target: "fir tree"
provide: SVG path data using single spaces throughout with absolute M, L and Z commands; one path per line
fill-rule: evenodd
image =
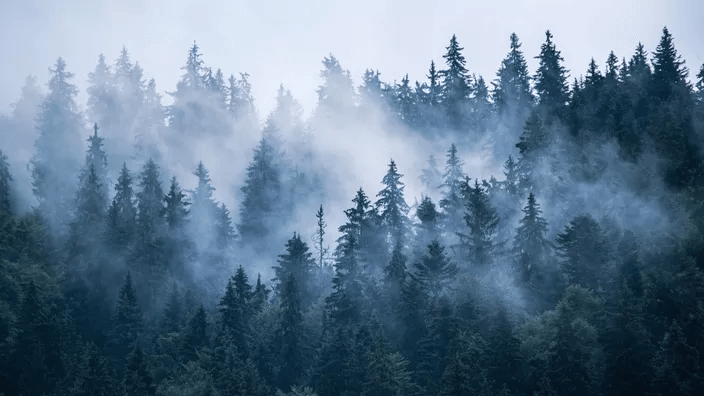
M 180 331 L 183 320 L 183 306 L 178 288 L 174 285 L 166 303 L 162 316 L 161 323 L 161 329 L 166 333 L 174 333 Z
M 452 235 L 456 232 L 461 229 L 462 223 L 461 219 L 463 210 L 463 206 L 461 186 L 463 181 L 466 177 L 462 169 L 464 164 L 458 156 L 455 144 L 453 143 L 448 150 L 445 171 L 442 178 L 443 196 L 439 203 L 440 207 L 443 209 L 446 221 L 445 228 L 446 233 Z
M 532 105 L 534 100 L 530 84 L 530 77 L 526 61 L 522 51 L 518 36 L 513 32 L 510 37 L 510 51 L 506 58 L 502 61 L 501 67 L 497 73 L 497 78 L 493 83 L 492 99 L 498 116 L 511 116 L 519 120 L 526 116 Z
M 156 388 L 152 377 L 147 368 L 147 360 L 140 346 L 136 345 L 127 360 L 124 377 L 122 383 L 125 394 L 130 395 L 150 396 L 156 394 Z
M 312 301 L 313 297 L 310 284 L 312 273 L 315 263 L 307 244 L 301 240 L 300 235 L 294 233 L 293 237 L 286 243 L 286 253 L 279 256 L 278 266 L 274 267 L 275 277 L 273 280 L 275 282 L 274 291 L 280 297 L 285 280 L 291 275 L 295 278 L 296 286 L 297 298 L 302 307 L 307 308 Z
M 278 383 L 280 388 L 287 389 L 299 381 L 304 369 L 303 361 L 306 355 L 304 349 L 303 318 L 301 311 L 300 293 L 297 289 L 298 282 L 293 273 L 289 273 L 284 280 L 280 290 L 280 296 L 282 315 L 279 324 L 277 335 L 277 343 L 280 353 L 280 368 L 278 376 Z
M 275 161 L 275 154 L 272 146 L 266 139 L 262 139 L 254 151 L 254 157 L 247 169 L 245 184 L 242 188 L 244 195 L 240 209 L 240 221 L 237 228 L 243 244 L 252 246 L 256 249 L 263 249 L 261 242 L 273 226 L 268 219 L 278 210 L 281 191 L 281 172 Z
M 73 383 L 68 388 L 68 394 L 72 396 L 90 396 L 94 395 L 103 396 L 108 396 L 119 395 L 117 389 L 110 366 L 106 358 L 102 356 L 98 347 L 92 343 L 87 343 L 82 349 L 82 355 L 80 358 Z
M 324 215 L 323 206 L 321 205 L 319 209 L 316 213 L 317 223 L 317 227 L 316 232 L 314 236 L 314 243 L 316 254 L 316 258 L 317 264 L 321 269 L 327 266 L 327 254 L 329 250 L 324 244 L 325 229 L 327 226 L 324 219 Z
M 389 169 L 382 181 L 385 187 L 377 195 L 379 198 L 375 204 L 380 213 L 380 217 L 381 225 L 386 232 L 390 247 L 399 242 L 403 240 L 408 228 L 408 220 L 407 216 L 409 209 L 404 197 L 404 191 L 405 184 L 399 180 L 403 175 L 399 174 L 393 158 L 389 164 Z
M 401 244 L 397 243 L 392 253 L 390 261 L 384 270 L 384 284 L 386 291 L 392 302 L 397 302 L 400 297 L 403 286 L 407 278 L 407 271 L 406 266 L 407 258 L 403 253 Z
M 12 186 L 13 179 L 10 170 L 10 166 L 7 161 L 7 157 L 0 149 L 0 215 L 9 215 L 13 213 Z
M 130 352 L 138 345 L 139 339 L 143 329 L 143 315 L 137 297 L 137 293 L 133 285 L 131 273 L 130 275 L 129 271 L 119 292 L 117 305 L 114 312 L 112 334 L 110 344 L 113 358 L 119 368 L 124 366 L 125 359 Z
M 662 35 L 659 43 L 653 54 L 653 59 L 652 64 L 653 68 L 652 79 L 650 90 L 651 95 L 663 101 L 668 100 L 677 88 L 681 89 L 686 84 L 689 71 L 681 57 L 675 48 L 673 37 L 665 26 L 662 31 Z
M 78 90 L 70 81 L 74 75 L 66 70 L 66 63 L 60 57 L 56 62 L 49 84 L 49 92 L 40 107 L 37 122 L 39 134 L 35 144 L 36 152 L 30 164 L 34 194 L 39 202 L 39 209 L 50 228 L 56 231 L 65 231 L 68 224 L 72 197 L 75 197 L 76 184 L 74 178 L 80 167 L 78 161 L 81 144 L 80 139 L 82 132 L 81 117 L 75 99 Z M 61 151 L 56 149 L 62 147 Z
M 463 48 L 459 46 L 456 36 L 453 35 L 443 57 L 446 63 L 447 69 L 440 71 L 443 78 L 443 102 L 448 119 L 451 128 L 458 130 L 465 126 L 465 118 L 464 114 L 467 109 L 470 92 L 468 71 L 465 66 L 466 60 L 462 54 Z
M 513 250 L 519 275 L 524 282 L 530 283 L 535 276 L 535 273 L 540 271 L 540 268 L 545 266 L 550 254 L 549 244 L 545 237 L 547 230 L 547 221 L 541 216 L 542 212 L 539 205 L 536 201 L 534 193 L 530 193 L 528 197 L 527 204 L 523 210 L 524 216 L 519 222 L 519 226 L 516 230 L 513 245 Z
M 425 189 L 427 193 L 432 193 L 440 187 L 442 183 L 442 175 L 439 170 L 436 161 L 435 157 L 431 154 L 429 157 L 427 167 L 422 170 L 422 174 L 419 178 Z
M 416 215 L 420 223 L 416 225 L 416 239 L 417 245 L 424 247 L 433 240 L 440 238 L 441 215 L 437 210 L 435 203 L 427 196 L 423 196 L 420 203 L 417 208 Z
M 201 305 L 196 311 L 194 315 L 190 318 L 184 330 L 181 348 L 181 355 L 184 362 L 192 361 L 198 359 L 198 351 L 208 346 L 207 323 L 207 318 L 204 307 Z
M 568 72 L 562 64 L 564 60 L 552 40 L 552 34 L 549 30 L 545 32 L 546 38 L 545 42 L 541 46 L 541 50 L 540 55 L 535 58 L 539 60 L 539 68 L 534 78 L 535 82 L 535 88 L 538 98 L 539 105 L 543 108 L 543 112 L 548 116 L 547 123 L 551 123 L 554 116 L 560 118 L 564 116 L 564 109 L 568 99 L 568 88 L 566 82 Z
M 169 191 L 164 198 L 165 210 L 165 217 L 166 223 L 170 231 L 178 233 L 182 231 L 185 226 L 189 212 L 188 207 L 191 203 L 186 200 L 186 196 L 179 184 L 175 176 L 173 176 L 170 182 Z
M 582 215 L 573 219 L 557 237 L 557 248 L 558 254 L 562 261 L 561 266 L 570 283 L 581 285 L 586 288 L 597 289 L 601 286 L 603 274 L 609 255 L 607 242 L 601 226 L 589 215 Z
M 498 216 L 490 201 L 487 193 L 484 187 L 475 180 L 474 187 L 470 187 L 468 179 L 466 179 L 463 188 L 463 194 L 466 204 L 466 213 L 464 217 L 466 224 L 469 229 L 467 234 L 460 233 L 464 248 L 467 252 L 470 260 L 474 265 L 481 267 L 491 262 L 496 245 L 494 238 L 499 220 Z
M 116 95 L 112 72 L 106 62 L 104 55 L 100 54 L 98 58 L 98 63 L 93 72 L 88 74 L 88 80 L 89 86 L 87 90 L 88 94 L 88 116 L 109 130 L 118 121 L 119 107 Z
M 118 251 L 123 250 L 130 246 L 135 239 L 136 223 L 136 210 L 132 185 L 132 177 L 126 165 L 127 164 L 123 164 L 115 189 L 116 193 L 108 211 L 107 240 L 109 245 Z
M 523 132 L 520 138 L 520 142 L 515 145 L 519 150 L 520 156 L 518 162 L 518 168 L 520 175 L 520 184 L 523 189 L 528 189 L 533 183 L 533 177 L 540 160 L 546 153 L 549 143 L 549 139 L 541 118 L 538 112 L 533 111 L 525 123 Z
M 438 240 L 433 240 L 427 247 L 427 253 L 423 256 L 419 262 L 414 265 L 416 272 L 415 276 L 422 290 L 434 301 L 444 292 L 448 290 L 450 284 L 454 281 L 459 269 L 456 264 L 452 263 L 446 254 L 444 248 Z

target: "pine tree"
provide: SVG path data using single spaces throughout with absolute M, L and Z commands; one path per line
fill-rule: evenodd
M 520 184 L 523 189 L 528 189 L 533 183 L 533 177 L 540 160 L 547 154 L 546 152 L 549 146 L 549 138 L 544 126 L 542 119 L 537 111 L 533 111 L 526 121 L 520 141 L 516 146 L 519 150 L 520 156 L 518 162 L 518 168 L 520 175 Z
M 419 178 L 423 186 L 426 190 L 426 193 L 432 193 L 440 187 L 442 183 L 442 175 L 439 170 L 435 157 L 431 154 L 429 157 L 427 167 L 422 170 L 422 174 Z
M 253 159 L 247 170 L 245 185 L 241 188 L 244 195 L 240 209 L 240 221 L 237 227 L 242 243 L 246 246 L 251 246 L 256 249 L 265 249 L 262 245 L 264 239 L 274 225 L 270 219 L 278 209 L 282 192 L 281 177 L 281 171 L 276 165 L 275 154 L 272 146 L 266 139 L 262 139 L 255 150 Z
M 107 198 L 104 194 L 103 186 L 100 182 L 95 170 L 94 164 L 90 164 L 79 188 L 76 199 L 76 209 L 74 218 L 70 225 L 69 252 L 73 259 L 82 256 L 88 261 L 90 265 L 95 265 L 97 257 L 100 239 L 104 229 L 107 209 Z
M 505 179 L 502 186 L 505 192 L 511 197 L 516 198 L 520 196 L 521 188 L 519 174 L 519 169 L 518 164 L 510 154 L 508 158 L 504 165 L 504 170 L 503 172 Z
M 466 177 L 462 169 L 464 164 L 457 154 L 457 149 L 454 142 L 447 151 L 447 158 L 445 167 L 445 171 L 442 178 L 443 196 L 439 203 L 444 212 L 444 217 L 446 221 L 445 228 L 445 234 L 453 235 L 460 230 L 463 224 L 461 220 L 463 211 L 463 206 L 461 187 L 463 181 Z M 454 242 L 452 238 L 448 239 Z
M 162 316 L 161 323 L 161 329 L 166 333 L 174 333 L 179 331 L 183 322 L 183 315 L 184 311 L 180 293 L 177 287 L 174 285 L 166 303 Z
M 245 356 L 249 353 L 250 341 L 249 325 L 245 320 L 245 316 L 247 307 L 242 305 L 235 286 L 234 276 L 228 280 L 225 293 L 218 303 L 218 308 L 220 315 L 221 324 L 220 335 L 221 342 L 226 343 L 229 339 L 241 354 Z
M 316 213 L 317 223 L 317 227 L 316 232 L 314 236 L 314 243 L 316 254 L 316 260 L 317 264 L 321 269 L 327 266 L 327 255 L 329 248 L 325 246 L 324 242 L 325 230 L 327 226 L 324 219 L 324 215 L 323 206 L 321 205 L 319 209 Z
M 398 115 L 406 124 L 412 127 L 416 126 L 418 121 L 416 98 L 414 93 L 410 85 L 410 81 L 407 74 L 406 74 L 399 85 L 397 87 L 397 91 L 396 102 Z
M 181 355 L 184 362 L 194 361 L 198 359 L 198 351 L 208 346 L 207 323 L 207 318 L 204 307 L 201 305 L 196 311 L 194 315 L 190 318 L 184 330 L 184 332 L 181 347 Z
M 13 179 L 10 170 L 10 166 L 7 161 L 7 156 L 0 149 L 0 215 L 11 215 L 13 212 L 12 185 Z
M 474 187 L 470 187 L 468 177 L 463 184 L 463 194 L 466 204 L 466 212 L 464 218 L 466 225 L 469 229 L 467 234 L 460 234 L 464 248 L 468 254 L 470 261 L 475 265 L 481 267 L 491 262 L 496 245 L 494 238 L 499 220 L 496 210 L 492 206 L 485 188 L 475 180 Z
M 453 35 L 443 57 L 448 68 L 440 72 L 443 78 L 443 102 L 448 119 L 450 127 L 456 130 L 462 129 L 465 125 L 465 113 L 467 110 L 470 93 L 469 78 L 468 71 L 465 66 L 466 60 L 462 54 L 463 48 L 459 46 L 456 35 Z
M 298 282 L 293 273 L 288 273 L 281 286 L 279 295 L 282 313 L 277 332 L 277 343 L 280 353 L 280 368 L 277 381 L 280 388 L 287 389 L 291 386 L 299 382 L 304 371 L 305 347 L 303 328 L 303 323 L 302 308 L 299 296 L 300 292 L 297 288 Z
M 347 236 L 338 247 L 335 270 L 335 274 L 332 281 L 333 285 L 333 291 L 325 300 L 329 317 L 337 326 L 346 326 L 355 323 L 359 318 L 361 314 L 362 294 L 362 286 L 360 282 L 360 272 L 357 249 L 357 239 L 353 236 Z
M 270 291 L 265 284 L 261 283 L 261 274 L 258 274 L 256 283 L 254 287 L 250 301 L 254 312 L 260 312 L 268 301 Z
M 699 364 L 700 358 L 698 350 L 689 345 L 681 327 L 678 322 L 674 321 L 661 341 L 652 362 L 655 374 L 652 380 L 652 389 L 661 394 L 675 393 L 679 395 L 696 395 L 702 388 L 702 378 Z
M 166 224 L 164 220 L 164 206 L 163 202 L 164 194 L 160 178 L 158 166 L 150 159 L 145 165 L 139 176 L 139 191 L 136 195 L 137 199 L 136 235 L 135 254 L 135 264 L 138 272 L 145 275 L 144 280 L 148 282 L 156 282 L 164 273 L 166 266 L 165 257 L 166 253 L 165 246 L 165 238 Z M 146 292 L 148 292 L 149 304 L 154 303 L 157 297 L 155 285 L 151 285 Z
M 527 204 L 523 210 L 524 216 L 519 222 L 519 226 L 516 230 L 513 245 L 513 253 L 515 257 L 518 273 L 521 279 L 525 282 L 530 283 L 536 276 L 540 276 L 541 267 L 545 267 L 550 254 L 550 246 L 545 237 L 547 230 L 547 221 L 541 216 L 542 212 L 538 203 L 536 202 L 535 195 L 531 192 L 528 197 Z
M 70 396 L 90 396 L 94 395 L 105 396 L 118 396 L 117 388 L 107 359 L 101 355 L 99 348 L 94 343 L 87 343 L 82 349 L 82 355 L 77 367 L 74 382 L 68 387 Z
M 497 78 L 493 83 L 492 99 L 498 116 L 502 117 L 506 116 L 513 117 L 518 121 L 526 117 L 532 106 L 535 99 L 531 90 L 529 73 L 526 60 L 521 49 L 521 44 L 517 35 L 513 32 L 510 37 L 510 51 L 506 58 L 502 61 L 501 67 L 497 73 Z
M 125 394 L 130 395 L 150 396 L 156 394 L 156 387 L 153 379 L 147 368 L 147 360 L 140 346 L 136 345 L 128 358 L 123 379 L 123 387 Z
M 433 240 L 427 247 L 427 253 L 423 255 L 420 261 L 415 264 L 416 273 L 415 277 L 419 283 L 420 287 L 432 300 L 436 300 L 440 295 L 449 290 L 449 285 L 454 282 L 459 270 L 456 264 L 452 263 L 446 254 L 444 248 L 438 240 Z
M 552 40 L 552 34 L 549 30 L 545 32 L 546 38 L 545 42 L 541 46 L 541 50 L 540 55 L 535 58 L 539 60 L 539 68 L 534 78 L 536 91 L 539 105 L 543 108 L 543 113 L 549 117 L 546 120 L 548 124 L 552 123 L 554 117 L 560 118 L 564 117 L 565 106 L 568 99 L 568 88 L 566 82 L 568 72 L 562 64 L 564 60 Z
M 416 217 L 420 220 L 420 224 L 416 224 L 416 246 L 425 247 L 433 240 L 440 238 L 441 215 L 437 210 L 435 203 L 427 196 L 423 196 L 420 203 L 417 208 L 416 213 Z
M 407 271 L 406 266 L 407 258 L 403 253 L 401 244 L 397 243 L 392 253 L 390 261 L 384 269 L 384 281 L 385 291 L 393 303 L 396 303 L 399 299 L 401 295 L 401 291 L 407 278 Z
M 307 308 L 313 299 L 312 291 L 310 287 L 311 278 L 315 263 L 307 244 L 301 239 L 299 234 L 294 233 L 293 237 L 289 239 L 286 245 L 286 254 L 279 255 L 278 266 L 274 267 L 275 275 L 274 281 L 275 285 L 273 289 L 277 295 L 281 295 L 282 288 L 286 279 L 291 275 L 295 278 L 296 284 L 297 298 L 303 308 Z
M 211 186 L 210 181 L 209 173 L 201 161 L 193 173 L 198 179 L 198 183 L 196 188 L 190 192 L 190 215 L 189 219 L 191 224 L 191 238 L 195 241 L 198 252 L 203 252 L 212 246 L 215 232 L 214 228 L 217 211 L 217 204 L 212 197 L 212 193 L 215 189 Z
M 342 68 L 338 60 L 331 54 L 322 60 L 323 68 L 319 76 L 324 80 L 323 85 L 319 86 L 317 90 L 318 98 L 318 104 L 315 113 L 317 118 L 331 120 L 333 116 L 340 117 L 345 117 L 353 109 L 355 94 L 351 76 L 349 71 Z
M 609 256 L 607 240 L 600 225 L 589 215 L 581 215 L 573 219 L 557 237 L 557 247 L 558 255 L 561 259 L 561 266 L 570 283 L 579 285 L 596 290 L 601 286 L 603 273 Z
M 653 59 L 652 63 L 653 67 L 652 80 L 650 91 L 651 95 L 663 101 L 667 100 L 678 90 L 680 94 L 682 86 L 687 84 L 687 79 L 689 71 L 681 57 L 675 48 L 673 38 L 667 27 L 664 27 L 660 41 L 653 55 Z
M 113 78 L 112 72 L 106 62 L 104 55 L 100 54 L 98 58 L 98 63 L 93 72 L 88 74 L 88 80 L 89 86 L 87 90 L 88 94 L 88 117 L 109 130 L 118 121 L 119 113 L 119 105 Z
M 117 305 L 113 317 L 113 324 L 110 345 L 111 345 L 112 357 L 118 368 L 122 368 L 128 354 L 138 345 L 139 339 L 143 329 L 143 314 L 138 302 L 137 293 L 133 285 L 131 274 L 128 271 L 123 284 L 119 292 Z
M 404 191 L 405 184 L 399 180 L 404 176 L 399 174 L 395 163 L 392 158 L 389 164 L 389 169 L 381 182 L 385 186 L 377 195 L 379 198 L 375 204 L 379 211 L 381 224 L 386 233 L 389 246 L 393 246 L 400 241 L 403 241 L 405 236 L 408 231 L 408 219 L 407 217 L 409 209 L 404 197 Z
M 106 238 L 109 246 L 118 251 L 123 251 L 130 246 L 135 239 L 136 225 L 136 210 L 132 185 L 132 177 L 126 165 L 127 164 L 123 164 L 115 189 L 116 193 L 108 210 L 107 225 L 107 233 Z
M 169 192 L 167 194 L 164 198 L 165 210 L 165 219 L 169 230 L 178 234 L 182 231 L 186 224 L 189 212 L 188 207 L 191 203 L 186 200 L 186 196 L 179 184 L 175 176 L 173 176 L 170 182 Z
M 74 75 L 66 70 L 66 63 L 60 57 L 56 62 L 49 84 L 49 92 L 41 105 L 37 120 L 39 135 L 35 144 L 36 152 L 30 163 L 33 188 L 34 193 L 39 202 L 39 210 L 50 229 L 61 232 L 67 229 L 72 199 L 75 195 L 76 185 L 74 177 L 78 173 L 80 166 L 77 160 L 80 156 L 79 151 L 82 146 L 80 139 L 82 132 L 81 116 L 75 101 L 77 89 L 70 81 Z

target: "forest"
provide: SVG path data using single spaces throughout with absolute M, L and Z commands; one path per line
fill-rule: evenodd
M 551 31 L 530 55 L 538 60 L 537 70 L 530 72 L 518 35 L 512 34 L 496 75 L 486 80 L 473 72 L 457 36 L 452 36 L 441 60 L 431 62 L 424 81 L 382 81 L 380 71 L 368 68 L 358 84 L 333 54 L 323 58 L 317 106 L 306 118 L 298 101 L 281 85 L 273 111 L 260 118 L 247 72 L 230 75 L 206 64 L 196 42 L 187 49 L 181 78 L 173 92 L 161 92 L 124 47 L 114 62 L 101 54 L 88 78 L 76 77 L 61 57 L 50 67 L 46 89 L 31 75 L 8 114 L 0 115 L 0 395 L 165 395 L 391 396 L 412 395 L 704 395 L 704 64 L 690 72 L 666 27 L 651 50 L 636 42 L 633 54 L 603 54 L 603 66 L 593 59 L 582 72 L 567 70 Z M 373 191 L 359 187 L 370 175 L 358 167 L 381 157 L 385 165 Z M 213 154 L 234 141 L 243 149 L 242 170 L 233 155 Z M 334 140 L 350 147 L 347 156 L 327 149 Z M 239 175 L 215 186 L 210 174 Z M 87 103 L 78 104 L 79 83 L 86 82 Z M 422 153 L 422 171 L 412 173 L 415 153 Z M 386 147 L 398 147 L 407 155 L 386 156 Z M 479 163 L 495 175 L 473 174 Z

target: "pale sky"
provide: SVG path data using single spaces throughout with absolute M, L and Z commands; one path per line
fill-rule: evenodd
M 583 74 L 591 57 L 595 57 L 601 68 L 610 50 L 614 50 L 618 57 L 629 57 L 640 40 L 650 52 L 654 49 L 666 24 L 674 36 L 677 48 L 691 70 L 695 72 L 704 61 L 704 0 L 600 0 L 588 1 L 528 0 L 522 1 L 480 0 L 472 1 L 360 0 L 356 1 L 286 0 L 197 1 L 187 0 L 0 0 L 0 51 L 3 55 L 3 66 L 0 75 L 0 111 L 8 112 L 8 104 L 18 98 L 25 75 L 35 74 L 44 88 L 48 77 L 48 69 L 59 55 L 64 57 L 82 93 L 81 104 L 85 103 L 86 79 L 102 51 L 112 63 L 123 45 L 145 70 L 145 77 L 154 77 L 161 92 L 174 89 L 189 47 L 195 39 L 202 49 L 203 59 L 208 66 L 222 68 L 225 74 L 247 72 L 251 75 L 256 103 L 262 117 L 272 108 L 277 87 L 282 82 L 309 112 L 315 103 L 322 58 L 330 52 L 351 72 L 357 86 L 365 68 L 380 69 L 384 81 L 400 80 L 406 72 L 412 80 L 423 80 L 431 59 L 439 63 L 452 34 L 457 34 L 470 70 L 491 80 L 508 49 L 508 37 L 512 31 L 520 36 L 532 73 L 537 65 L 533 57 L 537 55 L 546 29 L 550 29 L 573 77 Z

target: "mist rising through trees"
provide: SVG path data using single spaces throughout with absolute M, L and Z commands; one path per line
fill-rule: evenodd
M 124 47 L 114 61 L 101 54 L 87 80 L 88 102 L 77 103 L 79 80 L 61 57 L 50 68 L 46 89 L 29 76 L 11 114 L 0 116 L 0 389 L 3 395 L 537 395 L 704 394 L 704 96 L 704 67 L 686 66 L 667 27 L 652 50 L 637 42 L 632 54 L 605 54 L 603 65 L 593 58 L 582 73 L 564 68 L 559 40 L 548 31 L 540 48 L 524 49 L 517 34 L 512 34 L 495 76 L 477 76 L 458 36 L 452 36 L 441 59 L 431 61 L 425 81 L 383 80 L 378 70 L 368 69 L 358 82 L 332 53 L 322 60 L 317 107 L 307 119 L 290 91 L 281 85 L 271 114 L 259 115 L 247 72 L 230 73 L 209 64 L 197 43 L 186 47 L 176 90 L 162 94 Z M 384 155 L 391 144 L 402 145 L 404 155 L 385 158 L 373 191 L 358 165 Z M 245 159 L 222 155 L 236 143 Z M 526 56 L 538 56 L 538 70 L 527 70 Z M 350 147 L 346 154 L 330 150 L 332 140 Z M 473 164 L 480 162 L 496 174 L 478 175 Z M 214 181 L 213 170 L 238 178 Z

